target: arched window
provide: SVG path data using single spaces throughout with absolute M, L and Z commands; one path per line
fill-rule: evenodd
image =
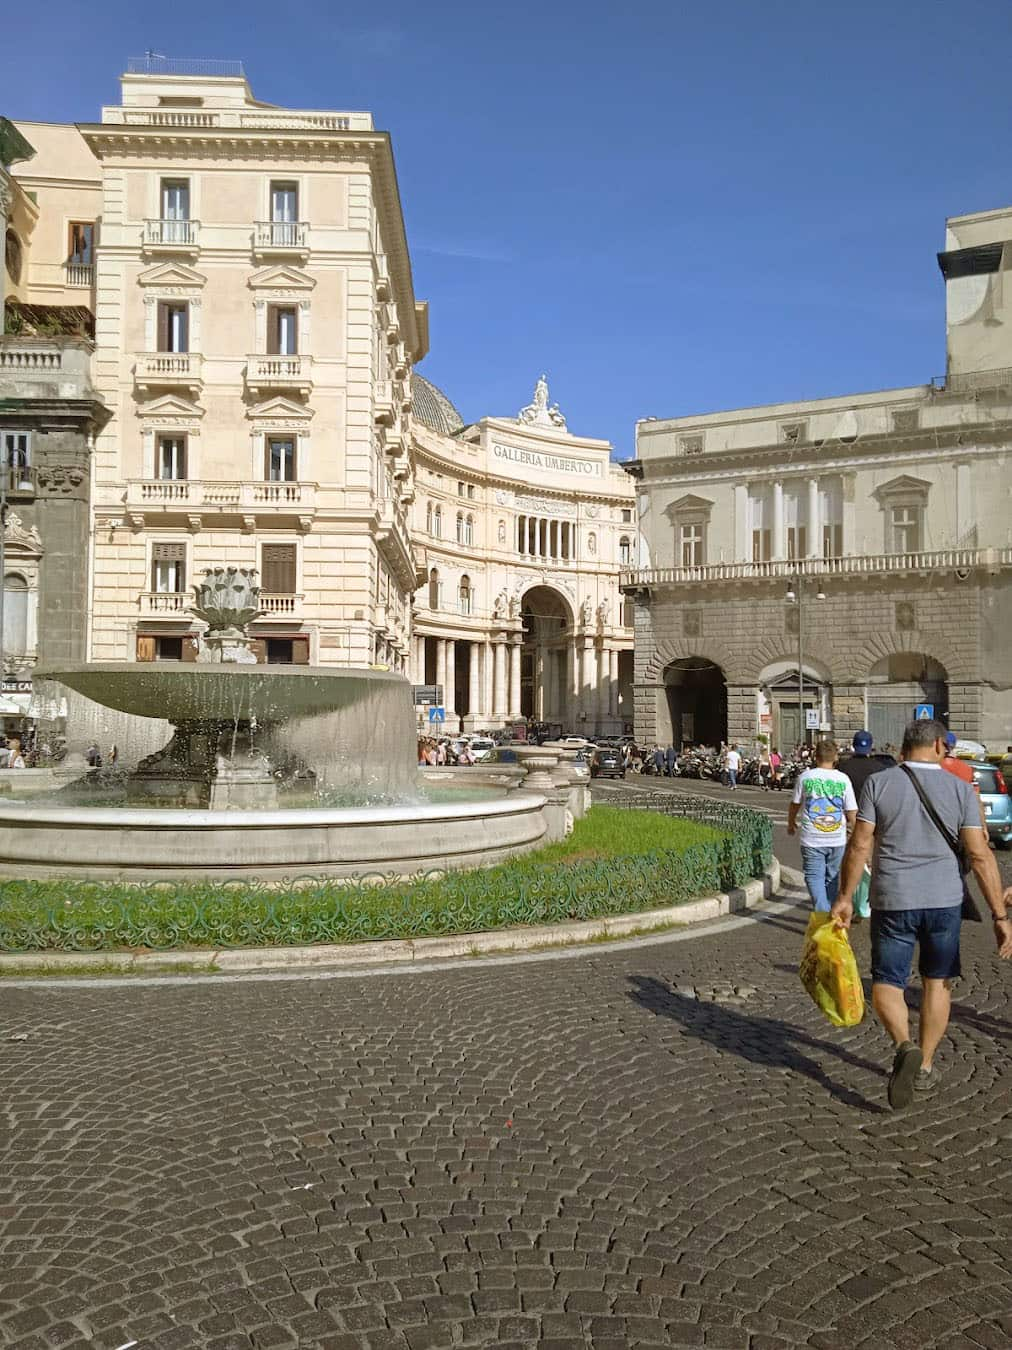
M 465 544 L 469 546 L 473 545 L 474 525 L 474 516 L 468 515 L 465 521 Z
M 631 543 L 629 537 L 623 535 L 619 541 L 619 561 L 621 565 L 630 565 L 632 561 Z
M 24 577 L 18 574 L 9 573 L 4 576 L 3 583 L 4 595 L 3 636 L 4 652 L 8 655 L 24 655 L 28 649 L 28 585 Z
M 462 615 L 470 615 L 472 612 L 473 595 L 469 578 L 466 574 L 461 577 L 459 585 L 459 610 Z
M 432 568 L 429 573 L 428 596 L 428 604 L 430 610 L 435 610 L 439 608 L 440 598 L 440 583 L 438 569 Z
M 456 517 L 456 539 L 459 544 L 463 544 L 466 542 L 465 537 L 465 524 L 463 515 L 459 512 Z
M 440 538 L 442 533 L 442 514 L 441 507 L 436 505 L 433 516 L 433 526 L 432 533 L 435 538 Z
M 427 502 L 426 515 L 426 532 L 431 535 L 433 530 L 433 505 L 431 501 Z

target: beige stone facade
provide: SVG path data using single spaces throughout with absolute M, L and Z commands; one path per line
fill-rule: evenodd
M 440 686 L 451 729 L 495 729 L 522 719 L 552 724 L 572 733 L 615 734 L 631 727 L 632 628 L 618 588 L 620 568 L 633 559 L 636 539 L 634 483 L 612 459 L 609 443 L 569 434 L 559 410 L 548 406 L 547 384 L 540 380 L 533 400 L 518 418 L 487 417 L 466 429 L 451 405 L 416 379 L 414 422 L 415 497 L 411 529 L 426 582 L 416 593 L 412 665 L 414 684 Z
M 114 417 L 96 441 L 89 652 L 92 659 L 193 659 L 199 625 L 188 613 L 192 584 L 207 566 L 231 564 L 260 570 L 266 612 L 255 626 L 261 660 L 405 667 L 409 653 L 410 597 L 418 578 L 407 526 L 413 484 L 407 434 L 410 367 L 427 350 L 426 311 L 415 299 L 389 140 L 364 113 L 279 110 L 254 99 L 245 79 L 148 74 L 123 76 L 122 103 L 103 109 L 101 122 L 35 136 L 41 151 L 30 167 L 34 180 L 63 192 L 45 150 L 76 136 L 75 179 L 98 183 L 78 198 L 94 207 L 95 384 Z M 51 264 L 38 262 L 40 284 L 58 280 Z
M 927 385 L 853 396 L 736 410 L 706 416 L 643 421 L 637 425 L 637 465 L 643 544 L 640 566 L 623 576 L 624 591 L 636 602 L 636 728 L 641 739 L 753 742 L 760 733 L 787 745 L 801 738 L 808 720 L 843 737 L 866 725 L 880 741 L 895 741 L 917 705 L 930 705 L 961 733 L 1002 749 L 1012 741 L 1012 518 L 1008 467 L 1012 425 L 1012 353 L 1003 348 L 1001 260 L 1012 232 L 1012 210 L 949 221 L 948 252 L 939 255 L 948 295 L 948 375 Z

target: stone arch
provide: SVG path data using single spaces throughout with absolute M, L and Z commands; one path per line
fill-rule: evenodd
M 971 667 L 972 657 L 938 634 L 929 634 L 917 629 L 904 631 L 885 631 L 877 633 L 859 650 L 853 662 L 853 673 L 836 677 L 843 683 L 865 683 L 869 678 L 874 666 L 884 658 L 901 653 L 922 653 L 935 660 L 946 669 L 949 680 L 961 681 L 972 679 Z
M 556 587 L 538 581 L 527 587 L 520 596 L 520 614 L 523 630 L 520 658 L 520 711 L 523 716 L 538 722 L 565 724 L 569 719 L 569 690 L 567 686 L 567 646 L 571 644 L 574 625 L 574 612 L 570 600 Z
M 677 661 L 693 658 L 709 661 L 720 667 L 728 684 L 746 682 L 747 678 L 727 647 L 709 639 L 666 639 L 659 643 L 643 669 L 640 683 L 651 684 L 662 684 L 665 669 Z
M 716 747 L 728 738 L 728 712 L 727 681 L 723 668 L 708 658 L 694 654 L 676 659 L 663 668 L 662 677 L 664 683 L 663 698 L 658 698 L 658 731 L 663 742 L 680 749 L 689 744 L 704 744 Z

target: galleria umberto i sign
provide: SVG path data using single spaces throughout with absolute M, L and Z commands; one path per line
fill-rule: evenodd
M 550 473 L 561 473 L 584 478 L 603 478 L 604 465 L 601 461 L 579 458 L 509 445 L 493 441 L 490 447 L 492 460 L 521 469 L 535 469 Z

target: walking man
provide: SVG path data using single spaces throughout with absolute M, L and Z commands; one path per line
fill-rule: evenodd
M 741 757 L 736 744 L 732 744 L 726 755 L 726 768 L 730 790 L 736 790 L 737 784 L 737 777 L 741 767 Z
M 675 770 L 677 758 L 676 752 L 672 744 L 668 744 L 665 754 L 666 768 L 666 775 L 671 778 L 675 777 Z
M 903 764 L 870 777 L 862 792 L 857 822 L 845 856 L 839 894 L 831 910 L 839 925 L 849 929 L 853 916 L 853 894 L 874 848 L 870 901 L 871 921 L 872 998 L 874 1009 L 896 1047 L 887 1097 L 894 1110 L 909 1106 L 916 1091 L 931 1091 L 939 1080 L 934 1055 L 948 1024 L 950 1009 L 949 981 L 960 976 L 960 932 L 964 883 L 956 853 L 961 845 L 992 914 L 997 953 L 1003 960 L 1012 957 L 1012 922 L 1008 911 L 1012 888 L 1003 892 L 997 865 L 989 849 L 973 788 L 941 768 L 946 750 L 946 729 L 940 722 L 923 720 L 907 725 L 902 748 Z M 914 944 L 918 945 L 922 991 L 918 1045 L 911 1042 L 905 988 L 911 973 Z
M 800 841 L 804 878 L 816 912 L 829 912 L 837 896 L 840 870 L 848 834 L 854 823 L 857 812 L 857 803 L 850 779 L 835 767 L 838 751 L 835 742 L 821 739 L 815 748 L 815 767 L 807 769 L 798 777 L 788 815 L 787 834 L 795 835 L 799 815 L 802 821 Z

